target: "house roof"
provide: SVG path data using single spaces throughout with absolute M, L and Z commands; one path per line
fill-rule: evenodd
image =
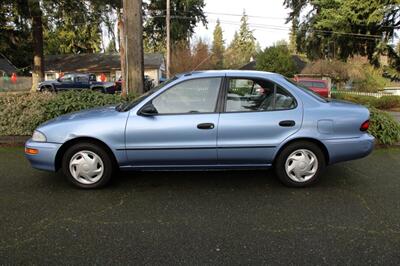
M 254 60 L 252 61 L 251 61 L 238 69 L 242 70 L 255 70 L 256 68 L 256 61 Z
M 98 53 L 96 54 L 79 54 L 57 55 L 49 55 L 45 56 L 45 71 L 68 72 L 107 72 L 111 70 L 118 70 L 121 68 L 120 63 L 120 54 L 108 54 Z M 146 69 L 153 68 L 159 68 L 164 65 L 164 59 L 162 54 L 155 53 L 153 54 L 144 54 L 144 66 Z
M 0 72 L 4 72 L 8 75 L 12 75 L 10 74 L 17 72 L 18 69 L 6 58 L 0 54 Z

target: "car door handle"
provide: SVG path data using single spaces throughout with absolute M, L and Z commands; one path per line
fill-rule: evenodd
M 291 127 L 295 126 L 295 121 L 291 120 L 283 120 L 285 121 L 280 121 L 279 124 L 281 127 Z
M 212 129 L 216 126 L 212 123 L 200 123 L 202 124 L 198 124 L 197 127 L 199 129 Z

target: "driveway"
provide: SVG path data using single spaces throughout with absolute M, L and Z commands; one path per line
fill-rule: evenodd
M 292 189 L 284 187 L 275 179 L 271 171 L 231 172 L 166 172 L 122 174 L 106 189 L 90 191 L 79 190 L 69 186 L 60 174 L 42 172 L 31 169 L 24 157 L 22 148 L 0 148 L 0 264 L 191 264 L 345 264 L 364 265 L 368 264 L 399 265 L 400 258 L 400 149 L 379 149 L 366 159 L 330 166 L 320 183 L 309 189 Z

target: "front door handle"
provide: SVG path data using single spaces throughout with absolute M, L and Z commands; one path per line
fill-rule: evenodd
M 280 121 L 279 124 L 281 127 L 291 127 L 295 126 L 295 121 L 291 120 L 283 120 L 285 121 Z
M 199 129 L 212 129 L 216 126 L 212 123 L 200 123 L 202 124 L 198 124 L 197 127 Z

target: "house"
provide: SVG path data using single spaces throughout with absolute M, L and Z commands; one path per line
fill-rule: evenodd
M 45 80 L 50 80 L 57 79 L 61 73 L 74 72 L 79 72 L 94 73 L 99 81 L 102 74 L 104 74 L 107 81 L 117 81 L 121 76 L 120 55 L 116 53 L 114 54 L 108 54 L 98 53 L 96 54 L 79 54 L 57 55 L 49 55 L 45 56 Z M 158 85 L 160 79 L 165 76 L 165 69 L 164 58 L 162 54 L 155 53 L 153 54 L 144 54 L 144 69 L 145 75 L 148 75 L 153 81 L 155 85 Z
M 0 55 L 0 77 L 6 76 L 10 76 L 13 74 L 11 73 L 16 73 L 18 69 L 4 56 L 1 53 Z

